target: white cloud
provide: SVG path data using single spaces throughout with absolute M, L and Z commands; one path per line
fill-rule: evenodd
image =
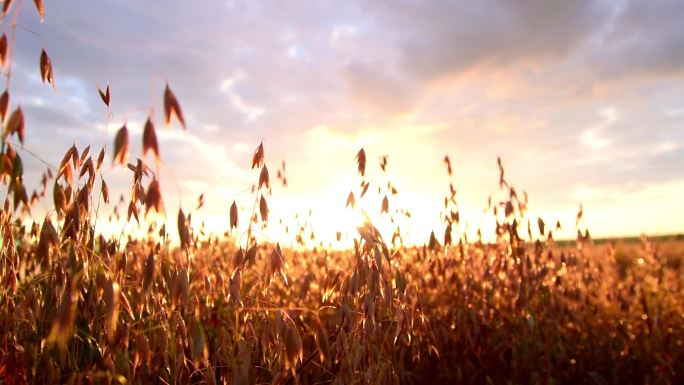
M 666 153 L 674 151 L 681 147 L 681 145 L 672 141 L 666 141 L 659 144 L 655 147 L 655 153 L 658 154 Z
M 254 122 L 262 116 L 265 111 L 264 108 L 254 105 L 252 105 L 244 101 L 242 97 L 235 89 L 236 84 L 247 80 L 243 71 L 238 71 L 231 77 L 229 77 L 224 80 L 221 85 L 221 91 L 226 94 L 232 106 L 246 116 L 247 122 Z
M 601 122 L 590 128 L 582 132 L 580 139 L 581 143 L 593 150 L 600 150 L 605 148 L 611 144 L 612 140 L 605 136 L 605 132 L 613 125 L 617 122 L 618 118 L 617 108 L 612 107 L 599 109 L 598 113 L 602 120 Z

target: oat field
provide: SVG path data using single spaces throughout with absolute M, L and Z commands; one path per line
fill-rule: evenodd
M 528 213 L 528 197 L 507 180 L 503 159 L 491 159 L 500 176 L 486 214 L 496 218 L 492 241 L 469 237 L 462 230 L 450 157 L 442 158 L 445 192 L 440 227 L 420 244 L 404 244 L 399 229 L 391 239 L 384 238 L 369 217 L 357 228 L 349 249 L 338 249 L 316 242 L 316 229 L 292 226 L 299 247 L 281 247 L 279 240 L 261 236 L 268 223 L 274 184 L 286 185 L 285 166 L 269 158 L 268 140 L 254 139 L 252 156 L 243 160 L 254 176 L 246 208 L 226 198 L 225 222 L 231 230 L 219 235 L 205 230 L 199 209 L 205 203 L 202 195 L 195 207 L 173 207 L 161 187 L 160 167 L 174 167 L 163 162 L 154 121 L 148 117 L 141 136 L 130 132 L 126 125 L 115 128 L 114 142 L 76 145 L 64 149 L 61 159 L 44 159 L 23 146 L 32 129 L 10 87 L 14 32 L 0 37 L 0 54 L 8 87 L 0 97 L 0 117 L 3 123 L 0 169 L 3 199 L 0 211 L 0 384 L 508 384 L 684 384 L 684 241 L 682 237 L 594 240 L 583 222 L 583 209 L 578 207 L 575 240 L 555 240 L 554 235 L 561 223 L 548 223 Z M 411 216 L 392 209 L 396 188 L 366 176 L 366 167 L 386 168 L 387 161 L 362 149 L 346 155 L 358 181 L 339 204 L 352 211 L 377 188 L 382 196 L 381 216 Z M 160 91 L 166 126 L 176 131 L 186 129 L 181 97 L 175 96 L 172 79 Z M 105 169 L 126 169 L 131 182 L 122 197 L 110 197 Z M 24 162 L 28 157 L 45 161 L 41 184 L 36 187 L 24 184 Z M 46 86 L 55 87 L 55 76 L 47 47 L 41 51 L 36 69 Z M 91 94 L 108 113 L 117 87 L 104 84 Z M 112 235 L 101 230 L 109 220 L 135 224 L 143 233 L 123 230 Z M 15 20 L 20 7 L 4 1 L 5 23 Z M 142 142 L 142 154 L 131 154 L 131 142 Z M 42 1 L 36 0 L 37 10 L 43 16 Z M 166 213 L 167 221 L 149 219 Z M 29 13 L 33 4 L 19 1 Z
M 69 149 L 52 179 L 49 170 L 36 203 L 51 191 L 54 215 L 41 220 L 26 214 L 34 200 L 27 200 L 21 180 L 21 159 L 6 136 L 3 177 L 10 192 L 2 210 L 2 262 L 0 380 L 7 384 L 40 383 L 275 383 L 365 383 L 636 383 L 673 384 L 682 381 L 684 353 L 683 241 L 674 239 L 594 244 L 588 232 L 579 232 L 576 242 L 555 245 L 552 230 L 540 220 L 535 225 L 543 236 L 530 238 L 521 224 L 526 223 L 525 206 L 505 180 L 501 164 L 501 185 L 510 198 L 491 208 L 500 216 L 495 244 L 453 237 L 450 225 L 459 221 L 456 202 L 450 202 L 445 235 L 433 235 L 421 246 L 403 246 L 383 239 L 371 222 L 359 227 L 353 250 L 283 249 L 277 244 L 256 241 L 251 228 L 268 221 L 268 207 L 264 195 L 270 183 L 262 144 L 255 151 L 252 166 L 261 170 L 255 188 L 255 210 L 252 223 L 238 225 L 236 204 L 226 217 L 234 231 L 244 231 L 247 237 L 242 244 L 227 235 L 200 236 L 202 230 L 192 226 L 191 213 L 178 212 L 178 229 L 152 228 L 141 239 L 125 235 L 107 238 L 94 231 L 98 205 L 108 202 L 106 183 L 97 176 L 103 161 L 85 150 Z M 160 208 L 162 198 L 153 172 L 140 161 L 129 165 L 134 180 L 125 216 L 128 221 L 144 220 L 144 212 Z M 365 153 L 357 154 L 359 175 L 364 175 Z M 125 130 L 114 147 L 125 152 Z M 168 232 L 178 232 L 179 245 L 172 244 Z M 8 119 L 9 128 L 16 118 L 16 111 Z

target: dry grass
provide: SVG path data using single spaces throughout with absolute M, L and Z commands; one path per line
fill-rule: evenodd
M 277 245 L 255 242 L 251 226 L 267 221 L 268 176 L 262 146 L 255 152 L 254 167 L 260 169 L 252 221 L 247 226 L 247 239 L 242 247 L 226 236 L 200 239 L 185 213 L 179 212 L 180 247 L 172 247 L 164 228 L 143 238 L 107 239 L 95 233 L 93 208 L 103 195 L 94 188 L 101 161 L 92 162 L 73 148 L 67 152 L 54 185 L 54 208 L 60 219 L 24 227 L 21 223 L 23 202 L 15 191 L 21 177 L 5 174 L 17 207 L 7 201 L 0 217 L 3 235 L 0 304 L 0 379 L 5 383 L 269 383 L 664 383 L 679 383 L 683 372 L 684 298 L 681 261 L 683 243 L 676 241 L 594 245 L 584 233 L 573 246 L 555 245 L 550 230 L 537 223 L 543 236 L 525 240 L 517 233 L 526 211 L 514 194 L 491 210 L 500 206 L 497 243 L 466 242 L 462 234 L 453 243 L 451 227 L 458 219 L 457 204 L 449 196 L 444 215 L 447 230 L 440 242 L 434 234 L 422 248 L 386 244 L 370 222 L 360 229 L 353 251 L 283 250 Z M 140 160 L 137 165 L 129 165 L 134 178 L 126 219 L 139 220 L 138 210 L 155 210 L 161 199 L 157 180 Z M 237 206 L 231 205 L 230 225 L 237 230 Z M 86 170 L 68 182 L 69 168 Z M 502 178 L 505 192 L 512 190 Z M 361 190 L 370 182 L 362 179 Z

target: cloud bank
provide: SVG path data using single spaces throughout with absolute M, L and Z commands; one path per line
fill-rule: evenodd
M 596 233 L 604 235 L 684 231 L 684 207 L 675 199 L 684 180 L 684 33 L 684 4 L 678 1 L 606 1 L 488 0 L 473 2 L 426 0 L 273 3 L 256 1 L 163 2 L 125 1 L 46 4 L 46 21 L 42 24 L 29 7 L 22 11 L 13 66 L 12 97 L 26 109 L 28 136 L 26 147 L 55 164 L 72 141 L 101 147 L 123 122 L 139 128 L 150 113 L 162 128 L 161 96 L 164 84 L 169 81 L 184 108 L 189 128 L 186 134 L 159 131 L 162 158 L 178 179 L 178 189 L 169 174 L 162 177 L 164 191 L 189 206 L 200 192 L 208 192 L 206 214 L 225 215 L 234 196 L 252 183 L 248 169 L 250 152 L 263 138 L 272 167 L 286 159 L 290 188 L 279 193 L 283 203 L 304 211 L 309 197 L 328 197 L 319 207 L 341 206 L 353 180 L 355 151 L 362 145 L 373 159 L 389 153 L 391 173 L 408 197 L 437 203 L 415 208 L 420 212 L 435 209 L 448 186 L 439 160 L 448 153 L 454 161 L 460 200 L 468 211 L 479 212 L 496 186 L 496 156 L 502 156 L 514 183 L 529 192 L 535 210 L 549 215 L 568 216 L 583 202 L 590 222 L 596 208 Z M 37 58 L 43 46 L 53 60 L 57 92 L 40 83 Z M 112 88 L 112 117 L 105 133 L 105 111 L 95 89 L 109 81 Z M 625 219 L 638 201 L 644 210 L 640 223 Z M 27 157 L 27 171 L 37 179 L 43 165 Z M 125 192 L 126 172 L 113 169 L 110 174 Z M 427 226 L 437 226 L 437 212 L 427 212 L 422 219 Z M 613 206 L 612 223 L 600 209 Z M 140 150 L 134 138 L 133 155 Z

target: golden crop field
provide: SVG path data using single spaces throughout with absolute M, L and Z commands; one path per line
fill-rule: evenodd
M 65 147 L 59 159 L 46 158 L 23 145 L 33 134 L 29 114 L 25 114 L 9 86 L 18 13 L 32 11 L 30 2 L 5 0 L 3 22 L 13 28 L 0 38 L 0 54 L 8 87 L 0 97 L 0 114 L 3 124 L 0 170 L 4 199 L 0 213 L 0 385 L 37 384 L 684 384 L 684 241 L 681 236 L 593 239 L 584 222 L 585 211 L 580 205 L 573 223 L 549 223 L 529 212 L 528 194 L 509 181 L 504 159 L 491 159 L 499 177 L 484 214 L 494 218 L 490 227 L 477 229 L 477 236 L 468 238 L 456 190 L 468 188 L 457 183 L 449 156 L 434 155 L 444 179 L 439 227 L 418 243 L 404 242 L 399 223 L 412 213 L 394 206 L 398 191 L 385 173 L 376 179 L 365 172 L 372 167 L 385 172 L 389 158 L 360 149 L 343 155 L 356 179 L 338 205 L 363 218 L 349 238 L 349 247 L 336 247 L 299 218 L 286 218 L 294 244 L 268 235 L 276 186 L 286 186 L 285 164 L 269 158 L 269 138 L 255 140 L 242 164 L 254 177 L 238 205 L 233 197 L 226 197 L 225 232 L 212 232 L 202 224 L 203 193 L 192 207 L 177 208 L 170 204 L 175 198 L 163 192 L 161 174 L 175 164 L 164 162 L 152 114 L 145 120 L 141 134 L 122 124 L 105 147 L 96 142 Z M 165 125 L 186 130 L 183 102 L 167 80 L 160 95 Z M 117 86 L 106 84 L 89 94 L 106 113 L 105 131 Z M 42 83 L 55 87 L 55 75 L 47 47 L 41 50 L 36 69 Z M 110 196 L 107 178 L 112 168 L 123 172 L 128 182 L 119 200 Z M 38 187 L 26 185 L 26 159 L 42 162 Z M 382 199 L 377 217 L 366 215 L 358 206 L 376 192 Z M 554 239 L 562 226 L 570 226 L 577 239 Z M 392 237 L 383 236 L 376 218 L 387 220 Z M 35 0 L 40 17 L 44 17 L 43 1 Z M 133 154 L 132 143 L 142 143 L 140 154 Z
M 596 246 L 587 234 L 579 234 L 577 242 L 556 245 L 543 221 L 536 223 L 544 237 L 529 240 L 519 224 L 525 221 L 524 205 L 502 177 L 501 184 L 511 194 L 496 230 L 498 242 L 453 240 L 448 232 L 438 239 L 434 235 L 421 246 L 407 247 L 383 240 L 370 221 L 358 229 L 353 250 L 289 250 L 250 238 L 252 225 L 267 221 L 268 208 L 262 203 L 242 245 L 220 235 L 200 239 L 185 213 L 180 210 L 178 233 L 181 245 L 172 247 L 165 229 L 151 230 L 143 239 L 107 238 L 93 231 L 93 203 L 107 200 L 106 187 L 94 189 L 101 162 L 72 147 L 65 156 L 53 185 L 54 209 L 60 219 L 22 225 L 21 175 L 16 173 L 22 158 L 12 151 L 2 156 L 13 168 L 3 172 L 13 194 L 3 209 L 2 329 L 3 335 L 0 374 L 4 383 L 336 383 L 678 383 L 683 370 L 684 298 L 682 275 L 683 241 L 672 239 L 626 243 L 615 241 Z M 135 221 L 139 211 L 155 210 L 161 197 L 140 162 L 130 169 L 135 178 L 126 219 Z M 270 184 L 261 144 L 254 153 L 253 166 L 262 169 L 255 196 L 265 203 L 260 191 Z M 236 206 L 230 214 L 231 226 L 238 227 Z M 365 171 L 363 156 L 357 156 L 360 175 Z

